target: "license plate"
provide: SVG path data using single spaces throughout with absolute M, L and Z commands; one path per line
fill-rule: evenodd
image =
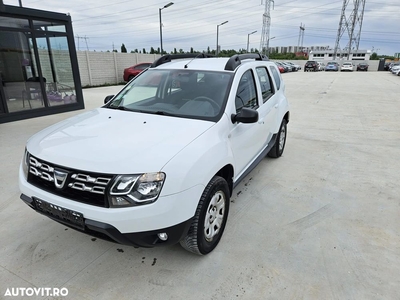
M 81 230 L 84 230 L 84 219 L 83 214 L 78 212 L 61 207 L 57 205 L 52 204 L 37 198 L 34 198 L 35 205 L 37 210 L 47 216 L 61 222 L 74 227 Z

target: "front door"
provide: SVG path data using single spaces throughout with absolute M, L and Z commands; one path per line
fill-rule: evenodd
M 262 149 L 268 134 L 264 129 L 263 122 L 260 118 L 258 122 L 249 124 L 239 123 L 234 123 L 232 129 L 230 132 L 230 139 L 236 167 L 235 169 L 234 180 L 235 181 L 245 172 L 248 167 L 258 156 Z M 259 97 L 257 93 L 254 74 L 252 69 L 248 69 L 242 76 L 238 84 L 238 88 L 236 93 L 235 102 L 236 113 L 239 113 L 243 107 L 250 108 L 259 111 Z

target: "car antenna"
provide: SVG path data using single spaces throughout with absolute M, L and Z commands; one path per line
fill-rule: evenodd
M 185 69 L 189 67 L 187 66 L 195 59 L 204 54 L 202 53 L 200 53 L 192 59 L 186 64 L 184 66 Z

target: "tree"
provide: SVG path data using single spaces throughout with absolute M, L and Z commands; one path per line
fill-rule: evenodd
M 177 54 L 177 51 L 175 47 L 174 50 L 173 54 Z
M 379 58 L 376 52 L 373 52 L 370 57 L 370 60 L 378 60 Z
M 190 53 L 194 53 L 193 47 L 190 48 Z
M 122 44 L 121 47 L 121 53 L 127 53 L 127 50 L 124 44 Z
M 153 47 L 151 47 L 150 50 L 150 54 L 155 54 L 155 51 Z
M 142 50 L 143 55 L 144 54 L 146 54 L 146 51 L 144 47 Z

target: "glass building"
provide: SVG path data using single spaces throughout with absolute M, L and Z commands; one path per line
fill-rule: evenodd
M 0 0 L 0 123 L 1 123 L 80 109 L 84 108 L 82 92 L 72 27 L 70 15 L 6 5 Z

